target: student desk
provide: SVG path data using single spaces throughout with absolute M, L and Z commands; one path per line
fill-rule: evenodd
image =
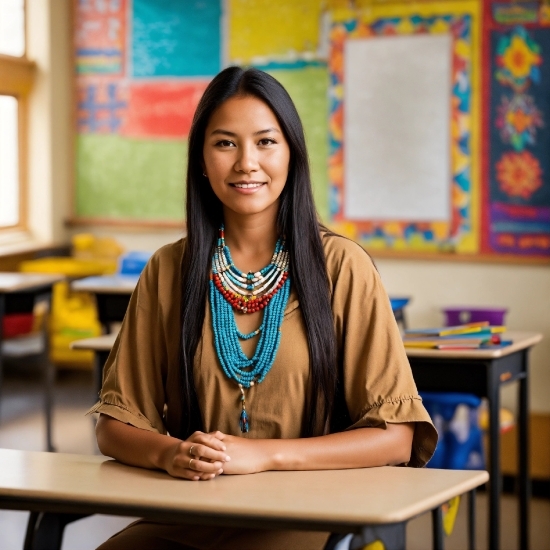
M 45 326 L 42 332 L 39 349 L 30 349 L 26 352 L 24 339 L 12 339 L 3 341 L 2 330 L 4 315 L 15 313 L 29 313 L 33 311 L 34 305 L 38 298 L 51 302 L 52 285 L 64 279 L 62 275 L 48 275 L 24 273 L 0 273 L 0 391 L 2 386 L 3 370 L 3 361 L 2 356 L 8 345 L 13 343 L 15 348 L 22 348 L 14 353 L 18 356 L 37 356 L 41 363 L 44 375 L 44 397 L 46 428 L 47 450 L 53 451 L 51 422 L 52 416 L 52 391 L 54 371 L 48 357 L 48 334 Z
M 51 526 L 58 514 L 86 515 L 96 513 L 143 517 L 173 522 L 255 528 L 312 530 L 362 534 L 366 538 L 375 535 L 387 540 L 386 550 L 403 550 L 405 546 L 405 526 L 409 519 L 431 510 L 441 510 L 440 506 L 455 496 L 471 491 L 488 480 L 487 471 L 452 471 L 388 467 L 350 470 L 289 472 L 269 472 L 240 476 L 223 476 L 207 482 L 192 482 L 171 478 L 167 473 L 131 467 L 100 456 L 40 453 L 0 449 L 0 508 L 36 512 L 47 512 L 29 533 L 26 548 L 58 548 Z M 433 513 L 434 517 L 441 533 L 441 513 Z M 442 548 L 442 538 L 436 541 L 436 548 Z
M 519 549 L 528 550 L 530 544 L 528 535 L 530 487 L 529 483 L 528 384 L 528 351 L 541 340 L 543 335 L 532 332 L 509 332 L 504 334 L 503 339 L 513 341 L 512 345 L 503 348 L 491 350 L 463 350 L 457 351 L 407 348 L 406 352 L 410 362 L 415 381 L 419 391 L 452 392 L 464 392 L 487 398 L 489 405 L 489 431 L 488 468 L 492 478 L 489 488 L 489 549 L 495 550 L 499 548 L 501 478 L 500 457 L 500 387 L 517 380 L 519 386 L 518 421 L 518 434 L 520 521 L 520 536 Z
M 110 324 L 116 322 L 122 322 L 132 293 L 137 283 L 139 276 L 129 276 L 113 275 L 111 276 L 99 276 L 89 277 L 73 281 L 71 284 L 71 290 L 88 292 L 94 294 L 96 299 L 99 320 L 104 329 L 105 333 L 111 332 Z

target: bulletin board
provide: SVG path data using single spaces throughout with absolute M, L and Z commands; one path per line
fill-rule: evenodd
M 170 0 L 73 0 L 76 150 L 73 221 L 88 223 L 169 226 L 182 226 L 188 133 L 198 100 L 214 75 L 227 65 L 254 66 L 269 72 L 288 89 L 303 122 L 309 154 L 315 203 L 323 222 L 379 255 L 478 260 L 525 259 L 547 262 L 550 257 L 550 10 L 548 2 L 453 0 L 407 2 L 390 0 Z M 394 95 L 399 116 L 381 100 Z M 393 136 L 390 141 L 380 139 L 385 133 Z
M 501 2 L 486 2 L 484 68 L 486 94 L 484 100 L 485 121 L 484 128 L 485 136 L 483 214 L 483 251 L 492 254 L 511 254 L 522 257 L 550 256 L 550 4 L 537 2 L 513 3 Z

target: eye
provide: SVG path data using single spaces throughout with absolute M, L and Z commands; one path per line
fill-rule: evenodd
M 257 143 L 262 146 L 268 146 L 274 144 L 276 144 L 276 141 L 272 138 L 263 138 Z
M 234 147 L 235 145 L 234 143 L 229 140 L 221 140 L 217 142 L 216 142 L 215 146 L 224 148 L 227 147 Z

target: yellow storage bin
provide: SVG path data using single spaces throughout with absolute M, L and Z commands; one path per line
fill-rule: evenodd
M 102 329 L 97 317 L 94 297 L 87 293 L 79 292 L 72 292 L 67 282 L 56 283 L 53 289 L 52 302 L 52 309 L 50 325 L 50 360 L 59 367 L 80 368 L 92 369 L 93 365 L 94 354 L 90 351 L 70 349 L 70 345 L 73 341 L 85 338 L 95 337 L 101 335 Z

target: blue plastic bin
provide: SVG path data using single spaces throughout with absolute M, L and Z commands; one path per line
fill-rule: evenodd
M 427 466 L 433 468 L 474 470 L 485 469 L 485 463 L 482 442 L 482 432 L 479 427 L 478 416 L 478 408 L 482 400 L 473 394 L 461 393 L 422 392 L 421 394 L 424 404 L 434 423 L 439 435 L 439 441 L 434 455 Z

